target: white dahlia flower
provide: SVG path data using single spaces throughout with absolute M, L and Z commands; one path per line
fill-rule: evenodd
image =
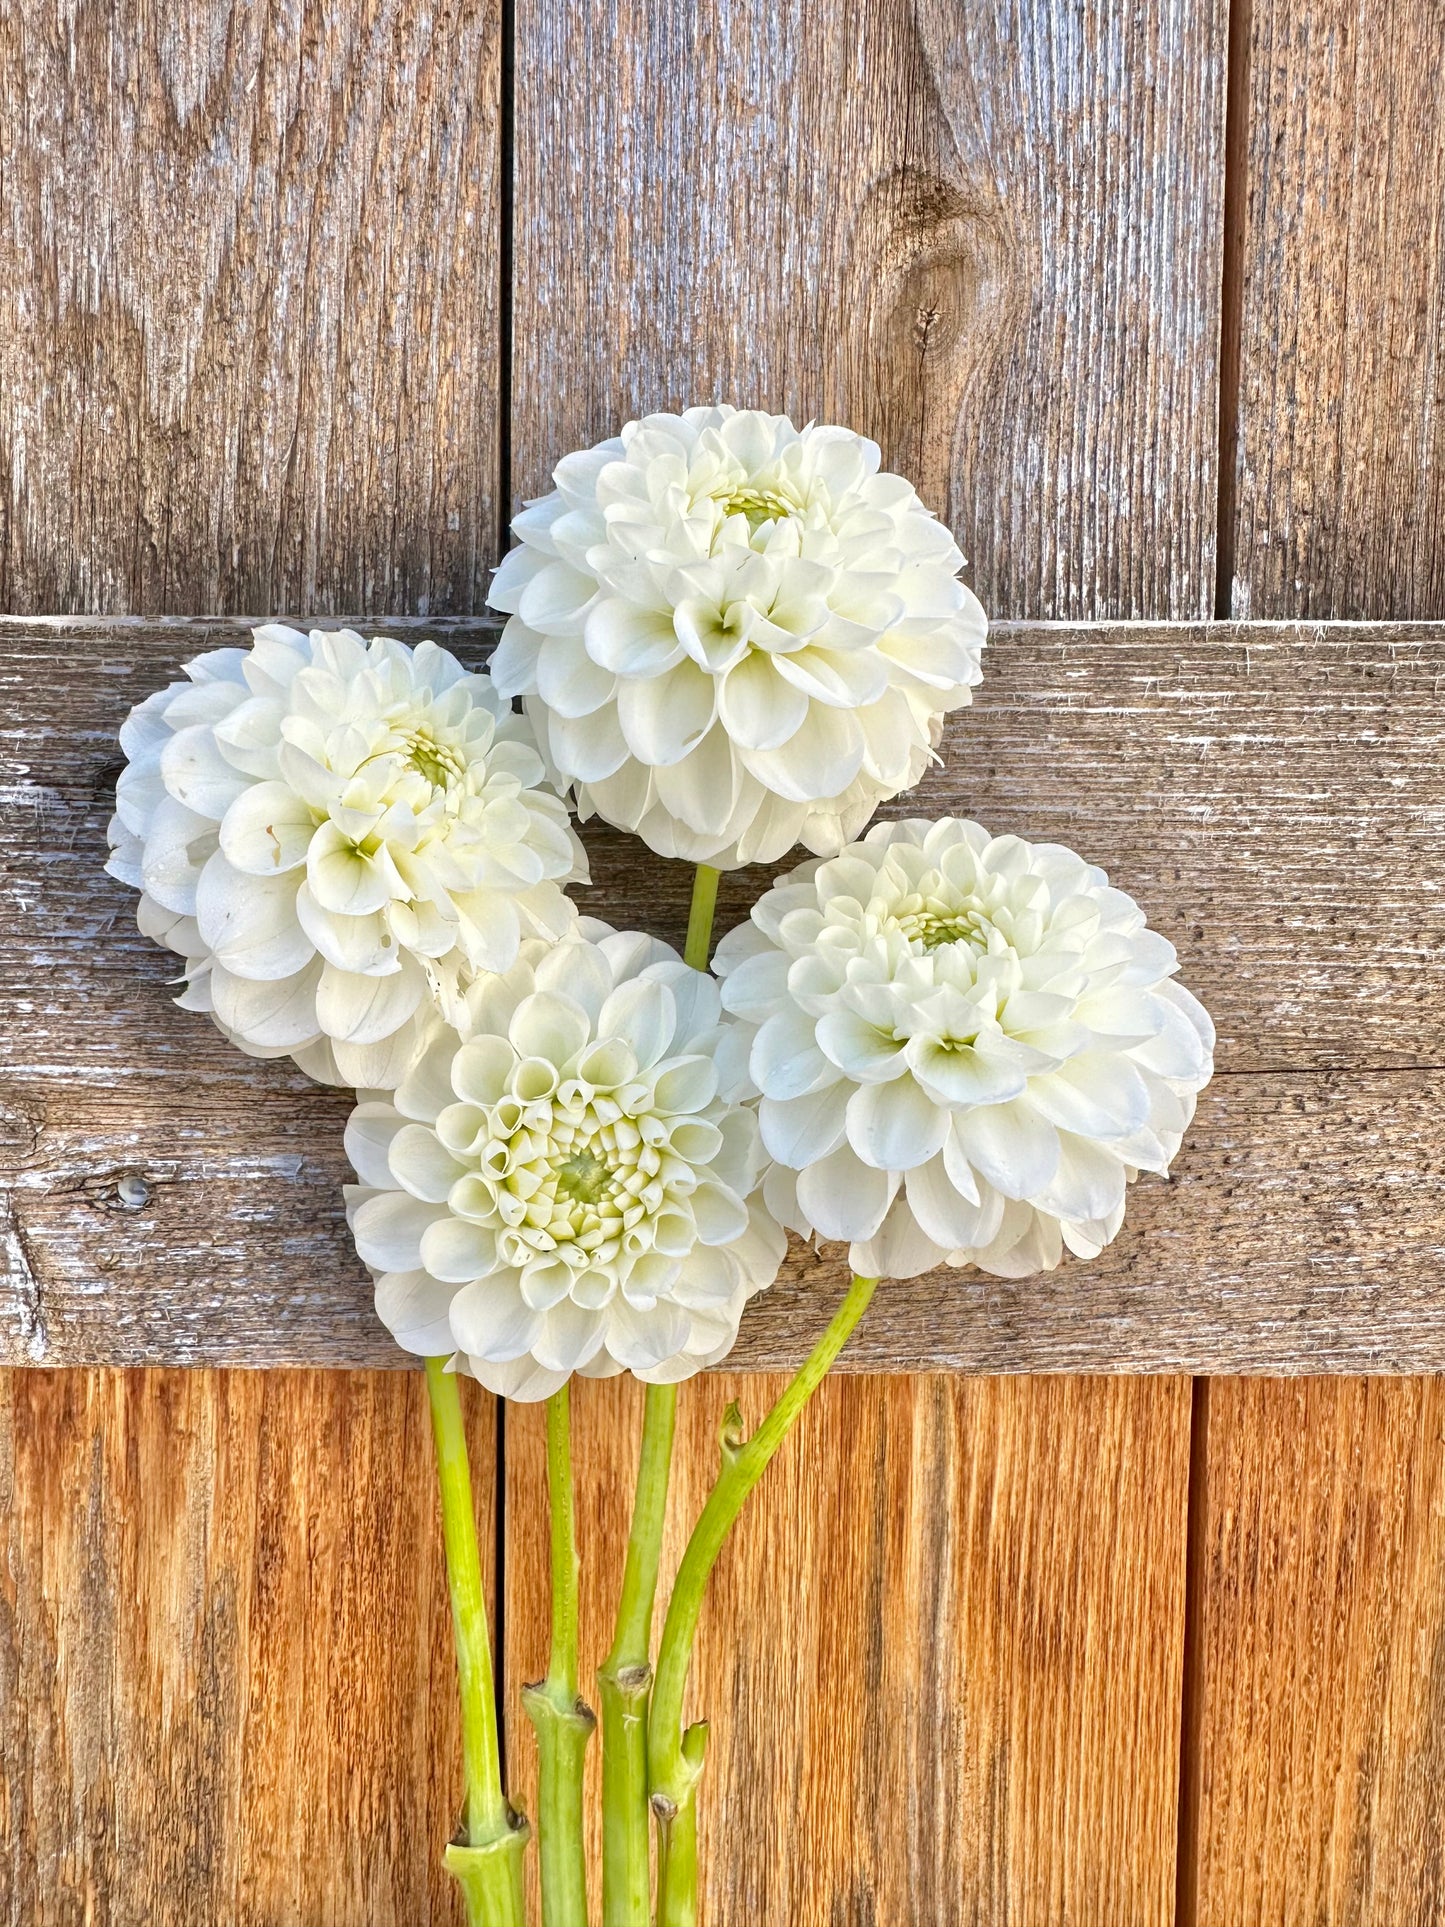
M 967 703 L 980 674 L 987 619 L 957 574 L 965 558 L 904 478 L 880 471 L 877 445 L 839 426 L 795 427 L 787 418 L 715 406 L 634 421 L 617 437 L 557 465 L 554 492 L 528 506 L 512 525 L 521 542 L 501 563 L 489 600 L 510 615 L 491 671 L 506 694 L 521 694 L 560 779 L 575 788 L 579 812 L 636 833 L 659 854 L 724 867 L 778 859 L 797 843 L 830 854 L 861 829 L 878 804 L 916 784 L 930 760 L 947 712 Z
M 150 696 L 131 713 L 120 734 L 128 764 L 118 782 L 108 870 L 141 891 L 140 930 L 185 958 L 183 1007 L 211 1012 L 222 1031 L 253 1056 L 290 1055 L 321 1080 L 374 1087 L 396 1081 L 414 1041 L 415 1014 L 432 996 L 450 997 L 473 971 L 508 968 L 523 938 L 563 935 L 577 916 L 562 887 L 587 871 L 564 804 L 548 783 L 529 725 L 480 677 L 430 641 L 415 647 L 345 631 L 304 634 L 273 623 L 254 630 L 250 649 L 220 648 L 186 665 L 186 678 Z
M 1212 1071 L 1213 1026 L 1200 1003 L 1172 979 L 1177 953 L 1103 873 L 1063 847 L 992 837 L 975 823 L 948 819 L 883 823 L 835 859 L 805 863 L 773 887 L 717 951 L 724 1006 L 749 1025 L 762 1137 L 773 1160 L 764 1195 L 776 1217 L 805 1236 L 851 1241 L 851 1266 L 861 1276 L 910 1277 L 947 1262 L 1014 1278 L 1055 1267 L 1064 1248 L 1091 1258 L 1114 1238 L 1123 1219 L 1126 1185 L 1142 1170 L 1165 1174 Z
M 358 1105 L 345 1139 L 362 1187 L 347 1191 L 357 1250 L 376 1275 L 377 1313 L 405 1349 L 427 1356 L 453 1352 L 491 1391 L 524 1401 L 546 1398 L 574 1372 L 603 1377 L 625 1369 L 652 1383 L 679 1381 L 721 1358 L 733 1345 L 746 1301 L 776 1277 L 786 1240 L 759 1197 L 763 1156 L 746 1068 L 746 1034 L 722 1014 L 716 984 L 659 941 L 585 921 L 561 944 L 527 943 L 509 972 L 477 980 L 464 994 L 459 1033 L 439 1021 L 395 1094 Z

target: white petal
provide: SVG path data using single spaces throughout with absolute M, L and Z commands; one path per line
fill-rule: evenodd
M 972 1166 L 1006 1198 L 1023 1199 L 1041 1192 L 1050 1181 L 1058 1163 L 1058 1135 L 1052 1124 L 1038 1113 L 1027 1098 L 956 1115 L 953 1122 L 953 1143 Z
M 353 1216 L 352 1231 L 362 1261 L 380 1271 L 409 1271 L 421 1268 L 421 1241 L 429 1227 L 447 1214 L 437 1206 L 420 1202 L 401 1191 L 386 1191 L 363 1202 Z
M 408 960 L 403 968 L 390 976 L 361 975 L 341 970 L 329 962 L 323 966 L 316 1003 L 318 1026 L 328 1035 L 345 1042 L 377 1043 L 399 1028 L 414 1014 L 426 990 L 426 981 L 419 967 Z
M 855 1090 L 847 1105 L 847 1132 L 850 1143 L 863 1161 L 883 1170 L 904 1171 L 929 1159 L 942 1145 L 949 1131 L 950 1113 L 931 1098 L 907 1072 L 889 1083 L 863 1086 Z
M 420 1124 L 404 1122 L 391 1106 L 385 1106 L 399 1126 L 390 1143 L 389 1164 L 393 1183 L 398 1184 L 414 1197 L 429 1203 L 444 1203 L 452 1187 L 465 1173 L 467 1167 L 456 1160 L 440 1142 L 434 1131 Z
M 230 804 L 220 825 L 220 847 L 234 868 L 257 875 L 277 874 L 303 864 L 316 825 L 311 810 L 284 782 L 265 782 L 249 786 Z
M 928 1238 L 916 1222 L 904 1193 L 900 1191 L 875 1237 L 854 1243 L 850 1249 L 850 1265 L 857 1276 L 887 1279 L 905 1279 L 922 1274 L 946 1262 L 948 1253 Z
M 620 984 L 608 997 L 599 1014 L 596 1027 L 599 1038 L 616 1038 L 628 1044 L 642 1069 L 647 1070 L 665 1054 L 672 1042 L 676 1027 L 676 1005 L 670 990 L 663 984 L 647 981 L 633 981 Z
M 385 1273 L 376 1278 L 375 1305 L 377 1315 L 403 1349 L 416 1355 L 435 1356 L 451 1352 L 453 1345 L 449 1323 L 449 1309 L 454 1289 L 419 1270 Z
M 897 1176 L 864 1164 L 846 1142 L 799 1173 L 797 1184 L 797 1201 L 818 1234 L 825 1239 L 853 1240 L 870 1238 L 877 1232 L 897 1190 Z
M 553 993 L 538 992 L 522 1000 L 513 1014 L 509 1028 L 509 1042 L 521 1056 L 542 1058 L 560 1069 L 566 1067 L 588 1042 L 591 1028 L 587 1012 L 570 998 Z
M 759 1120 L 765 1145 L 774 1158 L 795 1169 L 804 1168 L 835 1149 L 844 1139 L 847 1086 L 839 1084 L 802 1097 L 785 1100 L 763 1098 L 759 1106 Z
M 975 1186 L 971 1196 L 963 1193 L 954 1185 L 944 1157 L 938 1154 L 926 1164 L 908 1171 L 906 1182 L 908 1203 L 919 1226 L 927 1237 L 946 1251 L 969 1247 L 978 1241 L 986 1229 L 986 1215 L 980 1207 Z
M 710 1246 L 725 1245 L 742 1236 L 748 1227 L 748 1212 L 741 1199 L 724 1186 L 708 1181 L 699 1185 L 692 1195 L 690 1201 L 700 1240 Z
M 643 680 L 622 680 L 617 689 L 617 715 L 631 753 L 649 767 L 676 764 L 695 747 L 712 725 L 715 709 L 714 679 L 686 659 L 665 674 Z
M 420 1260 L 432 1275 L 453 1285 L 462 1285 L 489 1276 L 497 1267 L 497 1245 L 495 1233 L 489 1228 L 443 1213 L 426 1227 L 420 1239 Z
M 235 869 L 219 851 L 207 860 L 196 890 L 196 917 L 202 939 L 232 974 L 258 980 L 279 979 L 301 971 L 314 955 L 314 947 L 297 919 L 296 898 L 302 874 L 297 870 L 277 877 L 254 877 Z
M 373 1100 L 361 1103 L 354 1108 L 346 1125 L 344 1142 L 346 1153 L 361 1183 L 379 1189 L 391 1189 L 395 1186 L 388 1159 L 389 1147 L 404 1122 L 391 1104 Z
M 250 784 L 252 779 L 236 769 L 226 760 L 210 726 L 202 724 L 179 730 L 164 747 L 159 764 L 168 791 L 180 804 L 218 822 L 236 799 Z

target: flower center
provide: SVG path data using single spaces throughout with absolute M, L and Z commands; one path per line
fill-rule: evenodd
M 713 497 L 720 502 L 725 517 L 741 514 L 747 519 L 750 534 L 756 534 L 759 529 L 769 523 L 785 519 L 798 512 L 800 505 L 780 490 L 759 486 L 744 486 L 733 489 L 730 493 Z
M 465 775 L 466 764 L 455 748 L 438 740 L 428 727 L 420 726 L 399 732 L 409 765 L 436 789 L 445 790 Z
M 981 910 L 968 906 L 948 908 L 934 904 L 926 904 L 916 909 L 898 914 L 894 920 L 909 942 L 919 944 L 926 951 L 957 943 L 966 943 L 978 953 L 987 953 L 992 920 Z
M 589 1146 L 583 1146 L 562 1163 L 557 1173 L 557 1192 L 563 1197 L 578 1203 L 592 1205 L 600 1201 L 611 1179 L 611 1173 L 605 1161 Z

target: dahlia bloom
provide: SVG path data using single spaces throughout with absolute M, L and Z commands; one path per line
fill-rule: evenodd
M 1092 1258 L 1118 1234 L 1128 1183 L 1142 1170 L 1165 1174 L 1212 1071 L 1213 1026 L 1200 1003 L 1174 980 L 1176 952 L 1104 873 L 1064 848 L 991 835 L 971 821 L 884 822 L 834 860 L 806 862 L 764 894 L 748 922 L 722 940 L 716 960 L 724 1006 L 749 1026 L 763 1142 L 774 1160 L 764 1194 L 777 1219 L 806 1236 L 851 1241 L 851 1267 L 862 1276 L 910 1277 L 944 1263 L 1016 1278 L 1056 1266 L 1064 1249 Z
M 394 1082 L 413 1046 L 416 1014 L 432 996 L 449 998 L 473 971 L 508 968 L 523 938 L 564 935 L 576 918 L 562 887 L 587 873 L 562 800 L 549 786 L 530 728 L 492 688 L 431 641 L 416 646 L 271 624 L 254 630 L 252 647 L 216 650 L 186 665 L 186 679 L 150 696 L 131 713 L 120 736 L 129 763 L 118 781 L 108 871 L 141 891 L 140 930 L 185 958 L 183 1007 L 208 1011 L 231 1039 L 254 1056 L 290 1055 L 322 1081 L 372 1086 Z
M 549 1397 L 574 1372 L 603 1377 L 625 1369 L 650 1382 L 679 1381 L 721 1358 L 734 1344 L 744 1305 L 776 1277 L 786 1242 L 758 1195 L 764 1160 L 746 1070 L 745 1036 L 721 1011 L 716 984 L 658 940 L 583 920 L 579 935 L 555 945 L 530 941 L 507 973 L 477 980 L 463 995 L 458 1031 L 438 1019 L 407 1076 L 390 1097 L 361 1102 L 350 1120 L 345 1143 L 362 1185 L 347 1192 L 357 1251 L 375 1274 L 377 1312 L 404 1349 L 427 1356 L 454 1351 L 489 1390 L 523 1401 Z
M 932 757 L 945 713 L 966 704 L 980 676 L 987 621 L 975 596 L 956 578 L 965 558 L 903 477 L 880 472 L 877 445 L 839 426 L 796 427 L 784 417 L 715 406 L 635 420 L 617 437 L 559 463 L 553 492 L 528 506 L 512 525 L 521 542 L 501 563 L 489 600 L 510 615 L 491 670 L 502 691 L 521 696 L 562 784 L 574 786 L 579 811 L 635 833 L 660 854 L 724 868 L 781 857 L 798 842 L 830 854 L 861 829 L 879 802 L 916 784 Z

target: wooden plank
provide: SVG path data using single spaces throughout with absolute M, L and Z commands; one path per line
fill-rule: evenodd
M 500 9 L 494 0 L 451 0 L 441 8 L 381 0 L 305 14 L 280 0 L 220 12 L 204 6 L 57 8 L 46 0 L 18 0 L 0 21 L 0 608 L 23 610 L 475 609 L 497 539 Z
M 1208 1387 L 1207 1484 L 1202 1520 L 1198 1670 L 1201 1711 L 1192 1830 L 1194 1858 L 1184 1923 L 1302 1921 L 1333 1927 L 1370 1921 L 1436 1923 L 1445 1918 L 1440 1811 L 1445 1778 L 1445 1634 L 1445 1383 L 1436 1378 L 1400 1381 L 1215 1382 Z
M 1445 124 L 1438 83 L 1439 16 L 1402 0 L 1255 0 L 1247 10 L 1246 181 L 1241 239 L 1241 352 L 1232 607 L 1237 616 L 1439 617 L 1445 610 L 1445 245 L 1439 212 L 1445 200 Z
M 713 1719 L 702 1809 L 706 1919 L 827 1927 L 834 1921 L 1107 1922 L 1113 1927 L 1172 1923 L 1190 1393 L 1187 1380 L 872 1378 L 828 1381 L 752 1500 L 719 1564 L 704 1612 L 688 1716 Z M 610 1643 L 642 1407 L 637 1386 L 621 1381 L 574 1390 L 585 1678 Z M 547 1562 L 543 1425 L 537 1408 L 510 1408 L 507 1428 L 508 1692 L 546 1670 Z M 783 1381 L 725 1376 L 684 1387 L 664 1575 L 669 1577 L 716 1467 L 716 1423 L 733 1394 L 755 1424 Z M 536 1752 L 513 1697 L 513 1761 L 530 1794 Z
M 455 1676 L 424 1385 L 415 1376 L 325 1373 L 0 1373 L 0 1919 L 17 1927 L 69 1927 L 81 1919 L 164 1927 L 273 1927 L 279 1920 L 365 1927 L 387 1920 L 460 1926 L 461 1914 L 438 1858 L 460 1802 Z M 473 1389 L 467 1407 L 489 1586 L 495 1423 L 493 1401 Z
M 1207 615 L 1214 604 L 1218 336 L 1227 4 L 1200 0 L 1122 12 L 1100 0 L 1062 9 L 1040 0 L 962 15 L 944 0 L 746 10 L 674 0 L 639 13 L 614 5 L 573 9 L 527 0 L 517 9 L 513 446 L 515 495 L 542 492 L 558 454 L 613 433 L 634 413 L 724 399 L 847 423 L 873 436 L 957 530 L 985 604 L 995 615 Z
M 994 826 L 1069 841 L 1110 864 L 1180 947 L 1185 974 L 1220 1020 L 1220 1069 L 1170 1187 L 1142 1183 L 1122 1239 L 1096 1263 L 1018 1285 L 968 1276 L 893 1287 L 852 1353 L 860 1369 L 1437 1370 L 1445 1361 L 1438 1278 L 1445 1228 L 1433 1134 L 1445 1046 L 1440 900 L 1429 879 L 1445 865 L 1443 731 L 1434 692 L 1445 662 L 1445 631 L 1415 626 L 1012 626 L 1000 630 L 979 704 L 951 726 L 942 762 L 907 808 L 975 810 Z M 204 1022 L 173 1009 L 163 988 L 172 964 L 134 932 L 130 894 L 100 875 L 115 729 L 129 704 L 198 647 L 238 633 L 224 625 L 18 624 L 0 625 L 0 683 L 9 695 L 0 986 L 8 993 L 0 1065 L 10 1196 L 0 1343 L 7 1358 L 37 1362 L 396 1363 L 340 1219 L 342 1097 L 229 1050 Z M 599 883 L 587 905 L 679 938 L 688 874 L 589 827 Z M 797 1248 L 784 1283 L 750 1312 L 737 1364 L 774 1369 L 798 1358 L 840 1273 Z M 750 871 L 728 885 L 723 921 L 738 917 L 765 874 Z M 485 648 L 487 628 L 429 623 L 463 652 Z M 127 1212 L 116 1187 L 130 1173 L 146 1178 L 150 1202 Z

